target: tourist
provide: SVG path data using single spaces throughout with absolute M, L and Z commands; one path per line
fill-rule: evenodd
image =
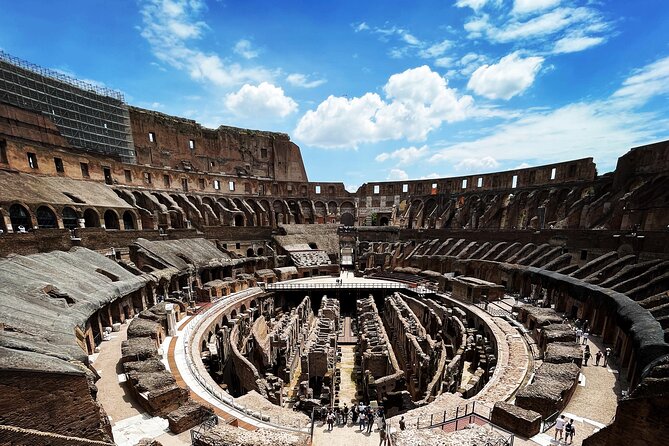
M 562 415 L 556 420 L 555 429 L 555 433 L 554 438 L 557 439 L 559 434 L 559 441 L 561 441 L 563 437 L 563 432 L 565 425 L 565 417 L 566 416 Z
M 581 342 L 581 337 L 583 333 L 581 329 L 579 328 L 577 328 L 576 331 L 576 342 L 579 343 Z
M 367 416 L 368 416 L 367 425 L 367 433 L 371 433 L 373 427 L 374 419 L 374 415 L 372 411 L 370 410 Z
M 342 410 L 343 418 L 343 425 L 347 425 L 348 421 L 348 417 L 349 409 L 345 402 L 344 404 L 343 411 Z
M 333 430 L 334 421 L 335 417 L 333 412 L 331 411 L 329 411 L 327 417 L 327 421 L 328 429 L 329 431 Z
M 608 347 L 607 347 L 604 354 L 604 361 L 603 365 L 605 368 L 608 364 L 610 359 L 611 353 L 611 349 Z
M 596 366 L 599 366 L 599 363 L 602 357 L 602 355 L 601 351 L 597 351 L 597 353 L 595 355 Z
M 361 432 L 365 430 L 366 416 L 364 411 L 360 411 L 359 416 L 359 428 Z
M 327 415 L 328 412 L 326 407 L 322 407 L 321 412 L 321 418 L 325 424 Z
M 384 428 L 381 428 L 379 432 L 380 437 L 380 441 L 379 446 L 385 446 L 386 444 L 386 436 L 387 438 L 386 432 Z
M 589 331 L 585 330 L 587 331 L 584 331 L 582 336 L 583 338 L 583 345 L 587 345 L 589 336 Z
M 584 353 L 584 365 L 587 366 L 588 364 L 588 362 L 591 356 L 589 349 L 586 349 Z
M 569 443 L 570 445 L 573 441 L 573 437 L 575 434 L 575 426 L 573 425 L 574 421 L 572 418 L 566 425 L 565 428 L 565 441 L 566 443 L 568 439 L 569 441 L 568 445 Z
M 358 410 L 356 405 L 353 405 L 351 411 L 352 425 L 354 425 L 357 423 L 358 417 Z
M 399 427 L 402 431 L 406 429 L 406 424 L 404 419 L 404 415 L 403 417 L 402 415 L 399 421 Z

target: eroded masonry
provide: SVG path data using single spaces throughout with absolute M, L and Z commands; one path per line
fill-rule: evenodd
M 662 444 L 667 435 L 669 373 L 669 141 L 631 149 L 619 159 L 615 171 L 602 174 L 590 158 L 496 173 L 450 178 L 363 184 L 355 193 L 347 192 L 342 183 L 309 182 L 298 147 L 285 134 L 229 127 L 206 129 L 194 121 L 128 106 L 120 93 L 100 89 L 0 53 L 0 391 L 0 444 L 63 445 L 129 444 L 128 431 L 144 429 L 149 440 L 201 445 L 254 444 L 320 444 L 312 428 L 327 410 L 361 403 L 378 409 L 378 427 L 388 431 L 394 444 L 446 444 L 463 441 L 508 445 L 514 436 L 539 443 L 558 415 L 566 411 L 579 419 L 582 445 Z M 606 420 L 581 409 L 594 379 L 610 380 Z M 595 376 L 584 355 L 584 346 L 607 353 L 602 374 Z M 463 429 L 463 413 L 467 420 L 486 427 Z

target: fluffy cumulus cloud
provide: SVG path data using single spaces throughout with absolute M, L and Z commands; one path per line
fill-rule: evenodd
M 329 148 L 355 148 L 363 143 L 371 143 L 384 140 L 405 138 L 414 141 L 424 140 L 431 131 L 439 127 L 444 122 L 454 122 L 466 119 L 473 109 L 473 99 L 467 95 L 459 96 L 455 90 L 448 87 L 446 80 L 427 66 L 421 66 L 391 76 L 384 87 L 385 99 L 376 93 L 367 93 L 363 96 L 350 98 L 330 96 L 314 110 L 310 110 L 300 119 L 294 132 L 296 138 L 308 144 Z
M 532 13 L 554 7 L 560 4 L 561 0 L 514 0 L 513 12 L 519 14 L 525 14 Z
M 296 87 L 309 88 L 314 88 L 322 85 L 327 82 L 325 79 L 318 79 L 310 80 L 309 76 L 299 73 L 293 73 L 286 76 L 286 81 L 291 85 Z
M 384 162 L 388 160 L 396 160 L 399 165 L 407 165 L 418 161 L 429 154 L 429 150 L 428 146 L 424 145 L 422 147 L 418 148 L 414 146 L 398 149 L 390 153 L 386 152 L 381 153 L 374 158 L 379 162 Z
M 498 63 L 490 65 L 484 65 L 475 70 L 468 83 L 467 87 L 479 95 L 492 99 L 503 99 L 507 100 L 523 92 L 533 84 L 536 76 L 539 71 L 544 60 L 542 57 L 521 57 L 517 51 L 502 58 Z
M 275 73 L 262 67 L 244 67 L 236 63 L 230 63 L 216 54 L 204 52 L 196 47 L 193 42 L 201 38 L 208 27 L 200 18 L 205 8 L 203 0 L 142 0 L 140 12 L 142 17 L 141 35 L 149 43 L 154 54 L 161 61 L 175 68 L 188 72 L 193 79 L 225 87 L 235 86 L 247 82 L 260 82 L 274 78 Z
M 487 4 L 493 4 L 497 5 L 501 2 L 498 0 L 458 0 L 455 2 L 455 6 L 460 7 L 469 7 L 475 11 L 479 10 Z
M 295 112 L 298 107 L 297 103 L 291 98 L 286 96 L 282 88 L 263 82 L 256 86 L 246 84 L 242 86 L 238 92 L 226 95 L 225 103 L 226 107 L 235 114 L 242 116 L 258 116 L 270 118 L 280 117 L 281 118 Z
M 396 168 L 394 168 L 389 171 L 388 177 L 387 175 L 387 180 L 400 181 L 404 180 L 408 180 L 409 177 L 407 173 L 403 170 Z

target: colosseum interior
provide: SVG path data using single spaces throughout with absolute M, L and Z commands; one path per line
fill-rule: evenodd
M 15 59 L 0 59 L 0 318 L 0 445 L 74 445 L 191 444 L 195 445 L 332 444 L 338 433 L 359 428 L 338 426 L 330 437 L 322 419 L 329 409 L 366 405 L 376 415 L 375 428 L 357 444 L 376 444 L 378 429 L 388 430 L 391 444 L 442 444 L 529 445 L 542 444 L 560 412 L 576 416 L 578 444 L 586 446 L 667 444 L 669 404 L 669 140 L 628 150 L 612 172 L 601 174 L 591 158 L 496 173 L 449 178 L 367 183 L 351 194 L 342 183 L 309 182 L 299 148 L 284 134 L 222 126 L 211 130 L 193 121 L 127 105 L 117 94 L 35 71 Z M 600 383 L 584 380 L 583 344 L 603 353 Z M 43 96 L 33 92 L 46 85 L 60 112 L 46 110 Z M 72 134 L 70 122 L 79 120 L 86 130 Z

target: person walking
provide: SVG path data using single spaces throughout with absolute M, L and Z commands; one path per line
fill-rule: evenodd
M 372 411 L 370 410 L 368 414 L 367 427 L 367 433 L 371 433 L 373 427 L 374 421 L 374 415 Z
M 589 336 L 589 331 L 585 330 L 587 331 L 584 331 L 582 336 L 583 338 L 583 345 L 587 345 Z
M 351 411 L 352 424 L 354 425 L 357 423 L 358 419 L 358 410 L 356 405 L 353 405 Z
M 601 351 L 597 351 L 597 353 L 595 355 L 596 366 L 599 366 L 599 363 L 602 357 L 602 355 Z
M 343 425 L 346 426 L 348 422 L 348 419 L 349 409 L 345 402 L 342 413 L 343 415 Z
M 331 411 L 329 411 L 327 416 L 327 420 L 328 430 L 331 431 L 333 430 L 334 421 L 335 417 L 333 412 Z
M 588 362 L 591 356 L 589 349 L 586 349 L 584 353 L 584 365 L 587 366 L 588 364 Z
M 565 422 L 565 417 L 566 416 L 562 415 L 556 420 L 555 429 L 555 433 L 554 438 L 557 439 L 559 434 L 559 441 L 562 441 L 563 437 L 563 431 L 566 423 Z
M 406 429 L 406 423 L 404 419 L 404 415 L 403 417 L 402 415 L 399 421 L 399 427 L 402 431 Z
M 575 333 L 576 337 L 576 342 L 579 343 L 581 342 L 581 337 L 583 333 L 581 329 L 582 328 L 577 328 Z
M 387 436 L 386 431 L 384 428 L 381 428 L 379 432 L 380 440 L 379 446 L 385 446 L 386 444 L 386 440 Z
M 364 411 L 360 411 L 359 416 L 359 428 L 361 432 L 365 430 L 366 415 Z
M 570 420 L 565 426 L 565 443 L 569 440 L 568 444 L 572 444 L 574 435 L 575 435 L 575 426 L 573 425 L 574 421 L 575 420 L 571 419 Z
M 610 359 L 611 353 L 611 349 L 608 347 L 607 347 L 604 354 L 604 360 L 603 365 L 605 368 L 608 364 Z

